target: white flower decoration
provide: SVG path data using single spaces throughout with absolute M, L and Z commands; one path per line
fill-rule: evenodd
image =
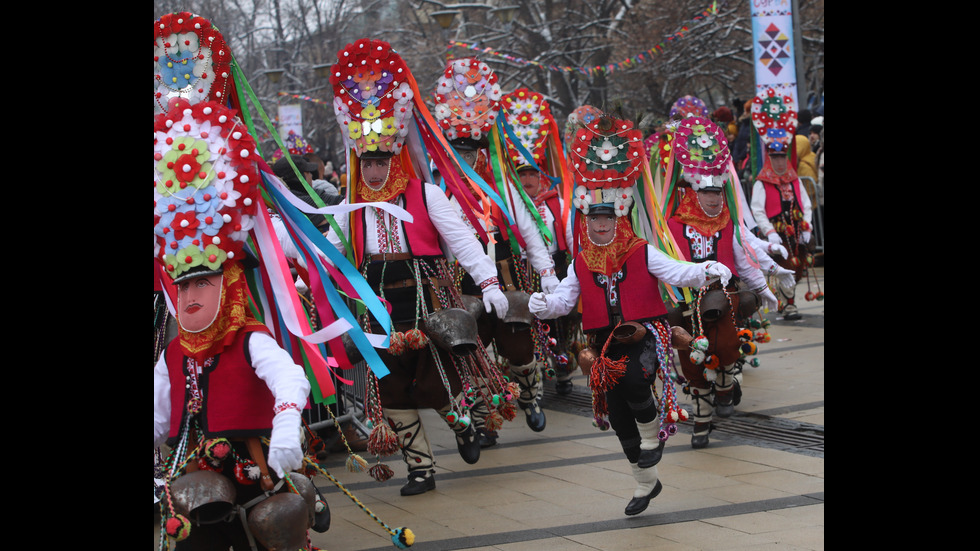
M 436 120 L 441 120 L 447 118 L 451 116 L 451 111 L 447 105 L 442 103 L 435 105 L 434 113 Z
M 584 186 L 578 186 L 575 190 L 575 195 L 573 198 L 573 206 L 583 212 L 583 214 L 588 214 L 591 203 L 591 197 L 586 187 Z
M 597 151 L 599 158 L 604 161 L 610 161 L 616 154 L 619 150 L 607 139 L 603 141 L 603 142 Z
M 336 117 L 340 117 L 340 116 L 348 113 L 349 109 L 346 103 L 339 97 L 335 97 L 333 104 L 334 112 Z
M 614 209 L 617 216 L 624 216 L 628 213 L 630 208 L 633 203 L 633 193 L 634 189 L 631 187 L 629 188 L 619 188 L 612 190 L 615 194 L 614 205 Z M 608 190 L 604 190 L 604 199 Z
M 396 100 L 397 104 L 403 105 L 411 103 L 414 96 L 413 90 L 407 82 L 403 82 L 393 93 L 393 98 Z
M 487 94 L 488 98 L 492 101 L 497 101 L 501 98 L 502 94 L 501 88 L 500 88 L 499 84 L 493 84 L 490 89 L 490 90 Z
M 697 137 L 696 141 L 699 146 L 703 148 L 707 148 L 711 146 L 714 142 L 711 136 L 707 134 L 702 134 Z

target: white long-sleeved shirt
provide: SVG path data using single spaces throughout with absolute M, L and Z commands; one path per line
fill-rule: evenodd
M 691 287 L 698 288 L 704 285 L 707 281 L 704 265 L 699 263 L 689 263 L 677 261 L 669 257 L 654 246 L 647 244 L 647 270 L 662 282 L 681 287 Z M 544 296 L 547 303 L 545 310 L 534 315 L 541 319 L 554 319 L 568 314 L 576 305 L 581 294 L 581 286 L 575 271 L 576 262 L 583 262 L 581 256 L 576 256 L 569 268 L 567 277 L 563 279 L 553 293 Z M 648 291 L 659 295 L 661 289 L 655 288 Z
M 509 190 L 509 197 L 505 198 L 519 230 L 526 244 L 526 248 L 522 249 L 522 253 L 530 259 L 532 267 L 539 272 L 548 269 L 554 269 L 554 261 L 539 231 L 537 224 L 532 215 L 522 200 L 513 199 L 520 196 L 512 184 L 508 184 Z M 476 237 L 476 231 L 472 226 L 469 220 L 464 214 L 457 198 L 453 196 L 450 201 L 459 218 Z M 489 231 L 484 220 L 478 219 L 484 231 Z
M 447 250 L 473 278 L 478 283 L 497 275 L 496 266 L 487 255 L 480 242 L 474 235 L 471 228 L 462 222 L 443 191 L 437 186 L 427 183 L 423 183 L 429 218 L 440 235 L 440 246 L 443 251 Z M 377 229 L 377 211 L 373 208 L 366 208 L 364 213 L 365 227 L 364 254 L 373 254 L 393 252 L 390 242 L 387 250 L 381 250 L 380 241 Z M 346 239 L 350 237 L 349 216 L 336 217 L 337 224 Z M 341 241 L 332 226 L 326 237 L 341 253 L 345 252 Z M 402 221 L 395 219 L 394 228 L 390 231 L 397 231 L 399 242 L 405 244 L 407 240 Z M 395 204 L 404 208 L 404 198 L 400 196 L 395 199 Z M 385 214 L 385 223 L 389 223 L 393 219 Z M 347 204 L 346 200 L 340 204 Z
M 756 223 L 761 231 L 762 235 L 766 235 L 775 230 L 766 213 L 766 195 L 765 184 L 761 181 L 757 180 L 754 184 L 750 205 L 752 214 Z M 799 197 L 803 212 L 803 218 L 812 228 L 812 205 L 808 195 L 800 185 L 802 192 Z
M 254 331 L 250 336 L 248 342 L 248 350 L 255 373 L 268 387 L 274 396 L 276 405 L 281 402 L 294 403 L 302 407 L 306 404 L 311 388 L 303 368 L 295 364 L 291 356 L 269 335 L 260 331 Z M 168 368 L 165 360 L 166 350 L 164 350 L 154 367 L 154 447 L 161 445 L 167 438 L 170 428 L 171 405 L 170 397 L 171 385 Z
M 543 202 L 537 209 L 543 221 L 554 237 L 556 236 L 555 223 L 560 221 Z M 569 215 L 566 222 L 565 231 L 566 250 L 573 251 L 573 243 L 572 222 L 574 218 L 574 212 Z M 547 246 L 549 255 L 553 255 L 557 253 L 559 249 L 558 242 L 554 238 Z M 559 197 L 560 209 L 564 210 L 564 201 Z

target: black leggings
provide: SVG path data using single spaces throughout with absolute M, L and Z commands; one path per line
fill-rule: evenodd
M 606 392 L 606 397 L 609 421 L 617 436 L 629 461 L 636 462 L 639 452 L 640 435 L 636 423 L 648 423 L 657 418 L 658 413 L 651 380 L 644 372 L 655 373 L 658 366 L 656 352 L 656 340 L 652 332 L 648 332 L 640 342 L 629 345 L 611 344 L 606 352 L 606 356 L 615 359 L 625 356 L 629 359 L 625 373 L 615 386 Z

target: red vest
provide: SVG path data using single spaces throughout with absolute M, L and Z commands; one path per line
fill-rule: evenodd
M 716 261 L 721 263 L 727 267 L 732 272 L 733 276 L 738 277 L 734 259 L 734 226 L 733 222 L 729 220 L 728 224 L 721 230 L 721 236 L 715 244 L 714 252 Z M 680 245 L 680 252 L 684 255 L 684 260 L 691 261 L 699 261 L 704 259 L 693 260 L 690 243 L 685 233 L 685 224 L 672 217 L 668 222 L 668 226 L 677 243 Z M 706 239 L 714 239 L 707 235 Z M 682 244 L 688 244 L 687 248 Z
M 775 184 L 763 182 L 765 194 L 765 204 L 766 216 L 771 219 L 779 215 L 782 209 L 781 202 L 781 193 L 779 187 Z M 800 180 L 796 179 L 793 183 L 794 200 L 801 211 L 803 210 L 802 204 L 800 197 L 802 193 Z
M 646 321 L 654 319 L 667 313 L 666 308 L 660 295 L 659 280 L 647 269 L 647 247 L 642 247 L 629 256 L 623 265 L 623 279 L 618 282 L 617 289 L 623 321 Z M 584 261 L 578 258 L 574 261 L 575 272 L 580 284 L 583 316 L 583 332 L 594 332 L 611 327 L 613 310 L 607 299 L 607 288 L 596 281 L 596 274 L 588 270 Z
M 254 331 L 238 331 L 234 342 L 214 358 L 210 367 L 204 367 L 198 378 L 198 384 L 204 400 L 199 416 L 202 429 L 207 437 L 230 437 L 267 436 L 271 434 L 274 403 L 274 396 L 265 383 L 256 375 L 251 363 L 247 347 L 249 337 Z M 187 385 L 187 359 L 181 352 L 178 338 L 172 340 L 165 353 L 171 386 L 171 413 L 169 438 L 177 437 L 186 413 Z
M 554 220 L 554 238 L 557 243 L 559 251 L 566 251 L 567 247 L 565 233 L 565 228 L 562 222 L 562 212 L 558 196 L 552 196 L 545 200 L 545 205 L 550 210 Z
M 425 197 L 423 181 L 416 179 L 410 179 L 405 190 L 402 195 L 405 200 L 405 210 L 413 215 L 413 223 L 403 223 L 404 232 L 406 236 L 408 252 L 417 257 L 432 256 L 446 256 L 440 247 L 439 233 L 433 224 L 429 216 Z M 365 223 L 363 209 L 358 209 L 354 214 L 355 222 L 363 228 Z M 358 265 L 363 260 L 358 259 Z

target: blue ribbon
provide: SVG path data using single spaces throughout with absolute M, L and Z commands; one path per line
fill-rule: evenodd
M 384 346 L 390 345 L 390 332 L 391 322 L 389 314 L 367 282 L 345 256 L 339 252 L 299 209 L 289 203 L 273 185 L 267 182 L 266 187 L 278 211 L 285 221 L 291 222 L 295 229 L 307 237 L 341 272 L 354 288 L 366 307 L 375 317 L 388 336 L 384 342 Z M 348 321 L 352 327 L 347 333 L 367 363 L 378 378 L 386 376 L 389 371 L 361 329 L 357 320 L 333 285 L 324 284 L 323 287 L 331 307 L 337 316 Z M 293 240 L 298 249 L 307 253 L 322 282 L 330 282 L 330 276 L 315 253 L 306 250 L 303 244 Z M 263 179 L 268 178 L 263 171 Z

